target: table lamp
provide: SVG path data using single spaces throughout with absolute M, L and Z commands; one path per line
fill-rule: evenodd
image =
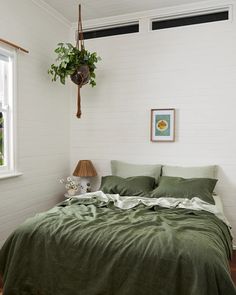
M 92 161 L 88 160 L 80 160 L 77 165 L 73 173 L 73 176 L 80 177 L 85 177 L 85 178 L 89 177 L 93 177 L 97 176 L 97 172 L 92 163 Z M 90 182 L 87 182 L 86 185 L 84 193 L 85 192 L 89 192 L 91 191 L 91 187 Z

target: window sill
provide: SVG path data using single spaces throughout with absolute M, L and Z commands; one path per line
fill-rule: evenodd
M 16 177 L 22 176 L 24 174 L 20 172 L 11 172 L 9 173 L 4 173 L 6 174 L 2 173 L 2 175 L 0 172 L 0 180 L 5 179 Z

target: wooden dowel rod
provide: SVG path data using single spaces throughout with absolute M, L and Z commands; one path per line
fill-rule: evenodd
M 10 46 L 20 50 L 26 53 L 29 53 L 29 51 L 13 43 L 6 40 L 0 38 L 0 42 L 4 43 Z

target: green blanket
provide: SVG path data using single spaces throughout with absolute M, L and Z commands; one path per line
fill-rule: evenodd
M 186 209 L 167 209 L 156 206 L 151 208 L 143 205 L 127 210 L 118 209 L 111 203 L 107 204 L 95 201 L 85 202 L 74 199 L 70 202 L 65 202 L 49 211 L 37 215 L 25 221 L 8 239 L 0 251 L 0 270 L 4 283 L 4 295 L 174 295 L 236 295 L 236 290 L 230 276 L 228 261 L 231 251 L 231 238 L 227 226 L 213 214 L 205 211 L 197 211 Z

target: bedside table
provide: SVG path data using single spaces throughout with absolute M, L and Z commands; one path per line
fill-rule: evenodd
M 65 193 L 64 196 L 67 200 L 68 199 L 79 195 L 80 194 L 76 194 L 72 196 L 67 193 Z

